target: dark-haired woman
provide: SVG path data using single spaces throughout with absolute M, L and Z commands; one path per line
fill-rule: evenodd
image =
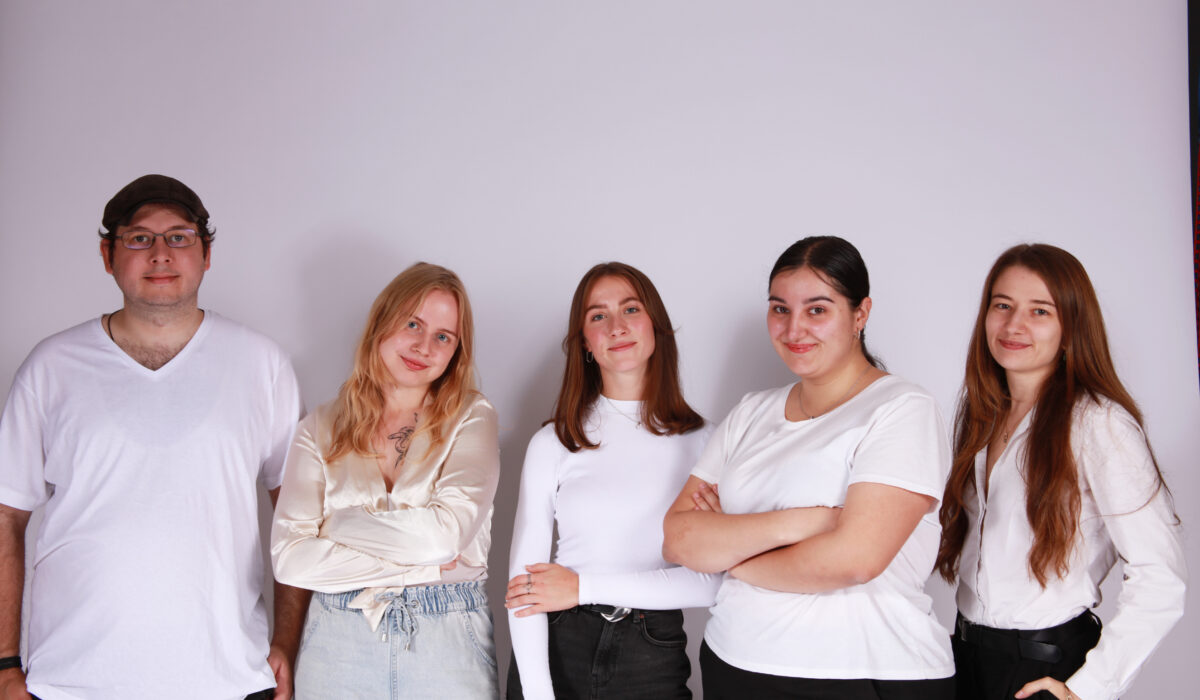
M 688 698 L 689 668 L 680 608 L 710 605 L 718 581 L 715 577 L 668 565 L 662 558 L 661 513 L 673 499 L 699 455 L 709 432 L 700 416 L 686 404 L 680 389 L 673 327 L 657 291 L 645 274 L 622 263 L 605 263 L 588 270 L 574 293 L 563 347 L 568 359 L 553 419 L 532 438 L 526 453 L 512 543 L 507 601 L 515 660 L 509 675 L 508 698 Z M 558 534 L 554 563 L 549 563 L 555 527 Z
M 936 514 L 949 466 L 949 446 L 935 400 L 922 388 L 884 372 L 864 347 L 863 332 L 871 311 L 867 270 L 856 248 L 837 237 L 812 237 L 794 244 L 777 260 L 769 279 L 766 325 L 777 353 L 800 381 L 786 387 L 747 394 L 718 428 L 664 522 L 666 558 L 701 571 L 727 571 L 700 649 L 705 700 L 752 697 L 947 700 L 953 696 L 953 667 L 948 640 L 922 588 L 932 569 L 940 532 Z
M 1168 492 L 1145 435 L 1140 412 L 1115 373 L 1097 297 L 1082 264 L 1068 252 L 1049 245 L 1019 245 L 1001 254 L 987 277 L 969 349 L 963 392 L 956 418 L 954 463 L 940 515 L 944 530 L 937 569 L 948 582 L 958 578 L 957 601 L 960 613 L 953 641 L 960 699 L 1041 698 L 1111 700 L 1124 693 L 1142 664 L 1182 614 L 1186 578 L 1178 525 Z M 1124 562 L 1125 577 L 1116 613 L 1103 631 L 1091 609 L 1100 602 L 1100 585 L 1119 556 Z

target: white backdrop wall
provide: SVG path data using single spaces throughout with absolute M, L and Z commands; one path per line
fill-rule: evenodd
M 1186 3 L 1182 0 L 1107 2 L 797 2 L 491 3 L 114 0 L 109 2 L 5 0 L 0 5 L 0 391 L 39 338 L 121 305 L 119 293 L 100 265 L 95 234 L 104 202 L 123 184 L 147 171 L 175 175 L 200 192 L 219 231 L 200 303 L 268 333 L 292 354 L 309 407 L 330 399 L 345 375 L 369 302 L 392 276 L 417 259 L 446 264 L 465 279 L 476 309 L 481 385 L 502 415 L 503 473 L 495 515 L 492 592 L 502 673 L 508 662 L 507 627 L 499 606 L 524 445 L 551 408 L 562 364 L 559 346 L 570 296 L 580 275 L 596 261 L 618 259 L 642 268 L 657 284 L 678 327 L 687 396 L 702 413 L 717 421 L 744 392 L 791 380 L 770 348 L 763 324 L 766 272 L 783 247 L 806 234 L 839 234 L 858 244 L 874 276 L 870 343 L 894 371 L 933 390 L 950 416 L 982 279 L 997 253 L 1018 241 L 1045 241 L 1065 247 L 1082 259 L 1099 290 L 1119 370 L 1145 411 L 1149 433 L 1188 529 L 1200 519 L 1200 419 L 1189 213 Z M 1128 697 L 1179 696 L 1200 635 L 1189 615 L 1166 641 Z M 953 619 L 949 589 L 933 582 L 940 617 Z M 1111 577 L 1102 617 L 1109 615 L 1120 573 Z M 704 612 L 694 611 L 688 626 L 698 640 Z

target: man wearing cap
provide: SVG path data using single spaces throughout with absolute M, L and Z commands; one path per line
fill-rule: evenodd
M 16 373 L 0 422 L 0 699 L 35 697 L 42 700 L 170 698 L 217 700 L 287 698 L 307 592 L 276 586 L 276 631 L 269 645 L 262 587 L 264 568 L 257 511 L 257 482 L 262 479 L 274 499 L 281 481 L 284 456 L 301 410 L 296 379 L 287 357 L 272 341 L 197 305 L 197 291 L 210 262 L 212 237 L 207 209 L 185 184 L 163 175 L 146 175 L 125 186 L 105 207 L 99 253 L 125 298 L 122 308 L 47 338 L 37 345 Z M 45 506 L 31 567 L 28 654 L 23 666 L 19 651 L 25 532 L 31 512 Z

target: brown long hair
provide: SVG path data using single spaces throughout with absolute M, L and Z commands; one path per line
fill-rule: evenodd
M 1023 244 L 1008 249 L 996 260 L 987 277 L 967 355 L 964 383 L 956 413 L 953 464 L 939 516 L 943 529 L 936 567 L 940 575 L 950 583 L 955 579 L 968 527 L 964 504 L 974 493 L 974 457 L 995 439 L 1012 404 L 1004 369 L 993 358 L 988 347 L 985 324 L 995 282 L 1004 271 L 1017 265 L 1035 273 L 1046 285 L 1057 308 L 1062 330 L 1060 355 L 1053 372 L 1044 382 L 1032 412 L 1031 427 L 1023 456 L 1026 487 L 1026 514 L 1035 538 L 1028 559 L 1028 570 L 1044 588 L 1050 576 L 1065 577 L 1078 528 L 1081 506 L 1078 472 L 1070 440 L 1072 412 L 1078 401 L 1107 398 L 1127 411 L 1142 428 L 1142 414 L 1118 377 L 1112 362 L 1099 302 L 1089 278 L 1081 263 L 1067 251 L 1047 244 Z M 1159 471 L 1159 488 L 1166 488 Z
M 370 310 L 365 328 L 357 347 L 351 375 L 341 387 L 335 405 L 331 447 L 325 461 L 332 462 L 351 452 L 366 456 L 376 456 L 372 442 L 382 420 L 385 403 L 385 392 L 394 382 L 380 355 L 380 343 L 402 326 L 419 308 L 431 290 L 442 290 L 454 296 L 458 307 L 458 346 L 446 370 L 429 387 L 431 399 L 424 419 L 412 438 L 426 433 L 429 437 L 428 454 L 439 448 L 446 438 L 447 424 L 459 415 L 468 399 L 476 393 L 473 362 L 473 316 L 465 288 L 457 275 L 442 266 L 418 262 L 395 277 L 376 298 Z
M 680 385 L 678 367 L 678 353 L 672 325 L 664 304 L 652 282 L 641 272 L 632 266 L 618 262 L 606 262 L 592 267 L 579 282 L 572 299 L 567 332 L 562 343 L 566 359 L 563 378 L 552 419 L 559 441 L 571 452 L 599 447 L 587 437 L 584 425 L 588 412 L 601 393 L 602 380 L 598 365 L 585 361 L 583 330 L 584 312 L 591 289 L 598 280 L 605 277 L 618 277 L 628 282 L 643 305 L 653 325 L 655 340 L 655 349 L 649 360 L 643 387 L 642 424 L 654 435 L 682 434 L 703 426 L 705 420 L 685 402 Z

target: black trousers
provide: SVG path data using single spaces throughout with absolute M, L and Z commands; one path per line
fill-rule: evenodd
M 555 697 L 559 700 L 615 698 L 634 700 L 691 699 L 691 694 L 686 685 L 690 672 L 682 612 L 678 610 L 661 611 L 635 610 L 621 621 L 609 622 L 593 609 L 601 606 L 584 606 L 549 614 L 549 662 Z M 507 699 L 512 700 L 523 699 L 518 668 L 514 657 L 507 680 Z
M 700 656 L 705 700 L 779 699 L 806 700 L 953 700 L 955 684 L 954 678 L 923 680 L 827 679 L 819 679 L 779 676 L 749 671 L 735 667 L 721 660 L 705 642 L 701 647 Z
M 957 700 L 1009 700 L 1026 683 L 1048 676 L 1064 682 L 1083 665 L 1087 652 L 1099 642 L 1102 624 L 1091 611 L 1085 611 L 1082 615 L 1061 625 L 1041 630 L 999 630 L 964 624 L 960 615 L 952 641 L 957 677 Z M 1045 690 L 1031 696 L 1037 700 L 1053 700 L 1054 696 Z

